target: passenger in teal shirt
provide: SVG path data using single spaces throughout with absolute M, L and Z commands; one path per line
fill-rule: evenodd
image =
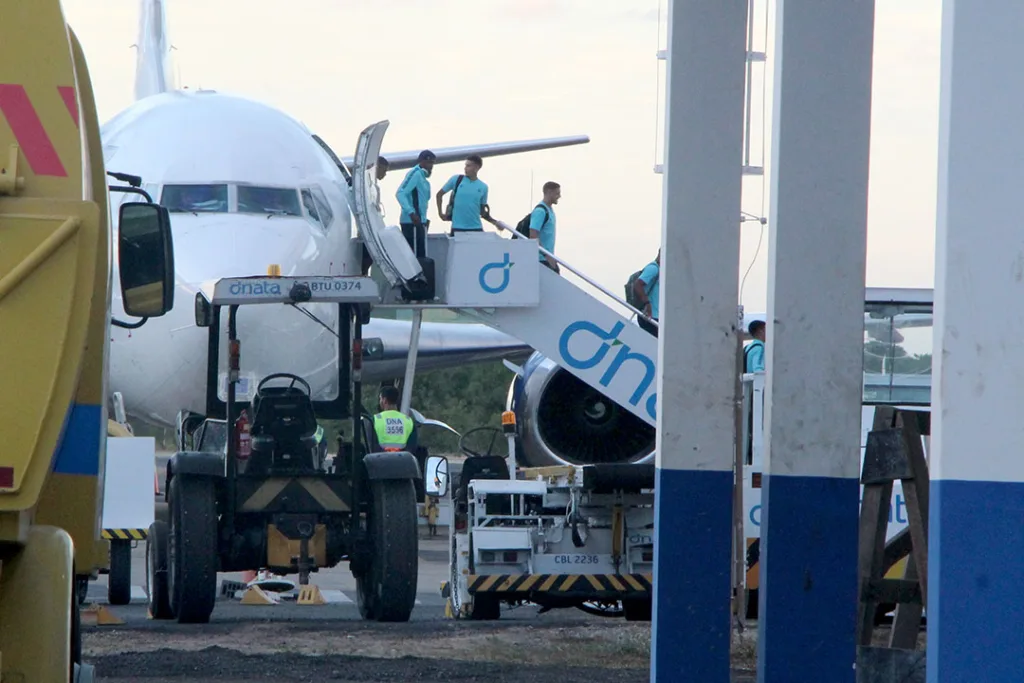
M 656 322 L 660 320 L 659 304 L 660 300 L 660 249 L 656 259 L 644 268 L 633 284 L 633 290 L 640 304 L 640 310 Z M 640 317 L 637 322 L 641 327 L 655 336 L 658 336 L 658 326 Z
M 744 351 L 744 372 L 748 373 L 757 372 L 763 372 L 765 369 L 764 357 L 766 333 L 766 325 L 764 321 L 758 320 L 753 320 L 748 327 L 748 331 L 753 340 Z
M 425 240 L 429 222 L 426 217 L 429 204 L 430 184 L 428 179 L 437 156 L 429 150 L 425 150 L 420 153 L 417 164 L 406 175 L 399 187 L 396 196 L 401 208 L 399 223 L 406 240 L 413 249 L 417 257 L 425 256 Z
M 465 162 L 465 175 L 452 175 L 435 196 L 438 213 L 445 220 L 450 220 L 452 232 L 461 232 L 482 231 L 481 215 L 483 215 L 488 202 L 488 186 L 477 177 L 483 160 L 477 155 L 470 155 Z M 454 201 L 450 201 L 450 213 L 442 208 L 442 197 L 449 192 L 453 192 Z
M 560 200 L 560 185 L 552 181 L 544 183 L 542 202 L 535 207 L 532 213 L 529 226 L 531 239 L 537 239 L 540 246 L 551 254 L 555 254 L 556 230 L 556 217 L 552 206 Z M 557 273 L 560 272 L 557 262 L 553 258 L 539 252 L 539 260 Z

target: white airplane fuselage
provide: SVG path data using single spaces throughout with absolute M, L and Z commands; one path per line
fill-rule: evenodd
M 265 275 L 270 264 L 278 265 L 282 276 L 361 274 L 361 244 L 354 241 L 346 178 L 304 126 L 277 109 L 240 97 L 205 91 L 173 91 L 143 98 L 111 120 L 101 129 L 106 170 L 140 175 L 153 200 L 171 208 L 176 286 L 173 311 L 134 330 L 112 327 L 110 354 L 110 391 L 121 391 L 129 417 L 157 425 L 173 426 L 181 409 L 205 415 L 208 330 L 195 326 L 194 298 L 201 285 L 226 277 Z M 242 373 L 253 381 L 273 372 L 294 372 L 310 381 L 315 399 L 330 399 L 337 388 L 336 335 L 294 308 L 276 305 L 241 308 L 238 315 Z M 524 348 L 518 341 L 480 325 L 425 324 L 421 344 L 434 344 L 436 353 L 421 353 L 420 368 L 450 366 L 458 352 L 470 361 Z M 411 325 L 404 321 L 375 320 L 363 328 L 363 336 L 383 339 L 388 361 L 367 364 L 364 381 L 400 376 Z M 337 308 L 321 304 L 303 306 L 332 328 L 336 328 Z M 111 310 L 113 317 L 133 323 L 124 313 L 115 267 Z M 119 203 L 142 199 L 132 195 L 111 194 L 115 231 Z M 196 210 L 177 211 L 182 195 L 193 191 Z M 223 369 L 225 335 L 221 329 Z

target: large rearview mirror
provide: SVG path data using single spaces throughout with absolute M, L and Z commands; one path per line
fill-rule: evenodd
M 194 308 L 195 310 L 195 323 L 197 327 L 203 328 L 210 327 L 213 322 L 213 313 L 211 305 L 202 292 L 197 292 L 195 296 Z
M 442 497 L 447 494 L 448 486 L 448 463 L 446 458 L 442 456 L 431 456 L 427 458 L 425 469 L 425 490 L 428 495 Z
M 124 311 L 131 316 L 149 318 L 162 316 L 173 308 L 174 272 L 173 247 L 169 215 L 165 207 L 151 203 L 131 202 L 120 205 L 119 213 L 118 264 Z

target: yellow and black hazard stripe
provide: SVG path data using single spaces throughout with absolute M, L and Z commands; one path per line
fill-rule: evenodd
M 101 533 L 102 538 L 106 540 L 143 540 L 147 539 L 148 529 L 103 529 Z
M 571 575 L 551 574 L 528 574 L 496 575 L 468 575 L 468 592 L 472 594 L 481 593 L 525 594 L 538 593 L 572 596 L 579 595 L 591 596 L 652 594 L 652 574 L 575 574 Z

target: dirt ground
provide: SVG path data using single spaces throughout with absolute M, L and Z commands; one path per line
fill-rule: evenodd
M 647 683 L 650 625 L 603 621 L 585 624 L 531 626 L 482 623 L 430 622 L 388 625 L 345 622 L 212 624 L 196 628 L 154 626 L 146 629 L 106 627 L 83 633 L 86 660 L 95 666 L 99 680 L 114 683 L 143 680 L 147 683 L 179 683 L 184 680 L 202 683 L 333 681 L 340 683 L 387 683 L 405 681 L 457 683 Z M 752 683 L 753 640 L 746 636 L 734 651 L 735 683 Z
M 566 617 L 529 623 L 426 620 L 393 625 L 340 619 L 303 620 L 290 618 L 215 622 L 197 627 L 147 620 L 131 624 L 83 628 L 84 659 L 95 666 L 100 682 L 185 683 L 293 683 L 301 681 L 331 681 L 339 683 L 392 683 L 400 681 L 440 683 L 645 683 L 649 680 L 650 624 L 611 619 Z M 754 683 L 756 664 L 756 624 L 733 637 L 733 683 Z M 872 644 L 883 647 L 889 629 L 877 629 Z M 917 652 L 923 656 L 925 637 L 922 631 Z

